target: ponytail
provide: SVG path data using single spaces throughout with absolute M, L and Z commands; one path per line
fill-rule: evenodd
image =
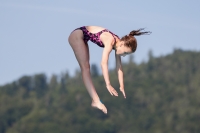
M 136 36 L 145 35 L 149 35 L 153 32 L 148 31 L 140 32 L 144 30 L 144 28 L 139 28 L 141 29 L 131 31 L 129 34 L 129 36 Z
M 143 32 L 144 28 L 139 28 L 141 29 L 131 31 L 128 35 L 123 36 L 121 39 L 121 41 L 124 41 L 124 45 L 131 48 L 133 52 L 135 52 L 137 47 L 137 41 L 135 37 L 133 36 L 148 35 L 152 33 L 149 31 L 144 31 Z

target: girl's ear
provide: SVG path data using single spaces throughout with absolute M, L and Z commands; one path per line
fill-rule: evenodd
M 123 46 L 124 42 L 120 42 L 120 47 Z

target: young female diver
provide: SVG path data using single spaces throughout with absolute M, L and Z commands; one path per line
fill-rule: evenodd
M 91 77 L 90 71 L 89 54 L 89 50 L 88 43 L 87 43 L 89 40 L 101 47 L 105 47 L 104 48 L 102 55 L 101 65 L 102 71 L 106 85 L 106 86 L 108 90 L 111 95 L 118 96 L 117 92 L 112 86 L 109 79 L 108 67 L 108 63 L 109 55 L 112 50 L 115 50 L 116 64 L 119 82 L 120 86 L 120 89 L 125 99 L 126 97 L 124 89 L 123 76 L 123 72 L 121 62 L 121 56 L 125 56 L 132 53 L 136 51 L 137 46 L 137 42 L 135 37 L 133 36 L 137 36 L 145 34 L 149 34 L 152 32 L 146 31 L 148 32 L 143 32 L 141 31 L 145 29 L 134 30 L 120 39 L 118 36 L 107 29 L 97 26 L 84 26 L 73 30 L 68 39 L 69 43 L 71 46 L 73 50 L 81 69 L 82 77 L 84 83 L 92 99 L 92 106 L 101 110 L 106 114 L 107 114 L 107 109 L 104 104 L 102 104 L 93 84 Z

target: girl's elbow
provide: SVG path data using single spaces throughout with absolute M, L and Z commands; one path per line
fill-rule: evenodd
M 101 63 L 101 67 L 103 70 L 106 66 L 107 68 L 107 64 L 105 63 Z
M 102 62 L 101 63 L 101 67 L 108 65 L 106 64 L 108 63 Z

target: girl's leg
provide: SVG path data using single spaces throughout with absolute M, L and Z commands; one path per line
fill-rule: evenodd
M 83 40 L 83 34 L 81 30 L 74 30 L 76 31 L 72 32 L 68 39 L 71 46 L 73 50 L 77 60 L 79 64 L 81 69 L 82 77 L 84 83 L 92 99 L 92 106 L 97 108 L 101 110 L 105 113 L 107 113 L 107 110 L 105 106 L 101 103 L 98 95 L 93 84 L 91 77 L 90 71 L 89 56 L 89 49 L 88 44 L 85 44 Z

